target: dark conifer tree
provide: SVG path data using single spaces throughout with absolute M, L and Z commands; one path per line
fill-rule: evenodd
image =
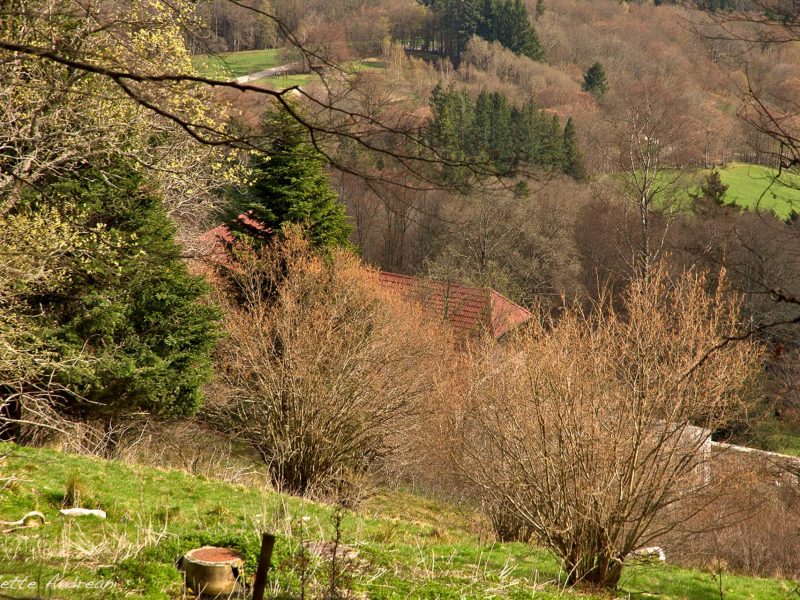
M 562 132 L 558 116 L 546 114 L 538 109 L 532 99 L 520 108 L 511 106 L 506 96 L 497 92 L 481 91 L 473 104 L 466 92 L 457 92 L 452 87 L 445 92 L 438 84 L 432 92 L 430 104 L 434 116 L 428 127 L 428 138 L 439 154 L 455 161 L 468 160 L 489 161 L 497 174 L 510 174 L 519 164 L 536 165 L 562 169 L 577 177 L 582 176 L 582 166 L 577 144 L 574 122 L 570 119 Z M 452 182 L 456 173 L 466 174 L 465 167 L 447 169 L 446 173 Z
M 722 181 L 718 171 L 714 168 L 706 177 L 702 183 L 698 194 L 693 194 L 693 199 L 703 201 L 715 204 L 717 206 L 723 206 L 725 203 L 725 197 L 729 186 L 725 185 Z
M 264 126 L 272 141 L 268 152 L 255 154 L 253 158 L 253 182 L 243 195 L 235 199 L 233 209 L 236 214 L 246 213 L 259 223 L 255 227 L 237 219 L 231 220 L 231 229 L 256 239 L 266 239 L 286 223 L 298 224 L 306 230 L 313 245 L 318 248 L 349 245 L 348 238 L 352 229 L 343 204 L 330 183 L 323 158 L 309 140 L 307 130 L 283 110 L 274 110 L 267 113 Z
M 447 56 L 457 65 L 470 37 L 477 35 L 489 41 L 496 41 L 518 54 L 537 60 L 543 60 L 544 53 L 526 7 L 522 0 L 422 0 L 422 3 L 430 8 L 434 16 L 432 33 L 436 39 L 429 40 L 428 48 Z
M 582 179 L 585 175 L 585 171 L 582 158 L 579 151 L 575 127 L 573 119 L 569 117 L 565 126 L 563 136 L 563 151 L 564 159 L 563 168 L 565 173 L 576 179 Z
M 513 157 L 513 147 L 511 129 L 511 112 L 506 96 L 495 91 L 491 96 L 491 119 L 489 151 L 489 155 L 501 172 L 508 170 Z
M 477 32 L 482 20 L 482 6 L 484 0 L 421 0 L 422 4 L 430 8 L 434 16 L 433 31 L 434 39 L 430 49 L 446 56 L 457 66 L 461 56 L 470 38 Z
M 544 129 L 542 139 L 540 161 L 544 166 L 560 168 L 564 162 L 563 133 L 560 125 L 560 121 L 558 115 L 553 115 L 550 117 L 543 116 L 543 123 Z
M 532 24 L 526 7 L 522 0 L 506 0 L 509 26 L 506 40 L 500 39 L 503 44 L 515 53 L 540 61 L 544 59 L 544 53 L 535 30 Z
M 67 287 L 28 298 L 55 353 L 88 358 L 52 375 L 67 391 L 59 408 L 74 416 L 110 419 L 143 411 L 159 416 L 193 415 L 202 401 L 202 387 L 211 378 L 212 353 L 218 333 L 219 313 L 205 298 L 208 290 L 203 278 L 189 274 L 174 236 L 176 231 L 159 198 L 151 193 L 138 172 L 124 165 L 100 172 L 90 168 L 73 178 L 52 184 L 40 198 L 34 198 L 26 209 L 36 211 L 38 202 L 56 203 L 67 217 L 77 221 L 93 244 L 67 266 L 71 274 Z M 104 232 L 93 237 L 91 231 Z
M 600 62 L 595 62 L 587 71 L 584 76 L 584 81 L 582 87 L 583 90 L 591 93 L 597 97 L 602 97 L 608 90 L 608 83 L 604 68 Z
M 485 149 L 489 147 L 491 138 L 492 104 L 491 94 L 487 90 L 482 90 L 477 97 L 475 104 L 475 111 L 474 136 L 473 136 L 476 149 Z
M 519 122 L 514 128 L 517 150 L 517 155 L 520 161 L 529 164 L 536 164 L 540 162 L 541 154 L 541 139 L 542 129 L 540 123 L 541 119 L 541 115 L 536 106 L 535 101 L 531 99 L 527 104 L 523 106 L 519 113 Z

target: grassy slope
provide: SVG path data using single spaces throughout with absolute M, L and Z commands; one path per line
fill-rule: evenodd
M 719 169 L 721 179 L 724 184 L 729 186 L 727 193 L 727 201 L 749 209 L 771 210 L 782 218 L 786 218 L 793 207 L 800 213 L 800 180 L 796 177 L 782 176 L 780 181 L 772 182 L 777 172 L 773 169 L 761 166 L 736 163 L 732 163 L 724 168 Z M 789 183 L 792 187 L 788 187 L 784 184 Z
M 283 61 L 280 58 L 280 49 L 267 49 L 269 50 L 248 51 L 215 55 L 199 55 L 192 58 L 193 65 L 201 75 L 227 79 L 231 79 L 281 65 Z M 316 79 L 317 74 L 304 74 L 277 75 L 256 80 L 253 84 L 265 86 L 274 89 L 284 89 L 295 86 L 303 86 Z M 348 66 L 354 72 L 382 70 L 386 68 L 385 62 L 378 60 L 365 60 L 352 62 Z
M 269 49 L 265 50 L 248 51 L 215 55 L 197 55 L 192 58 L 193 65 L 198 72 L 206 76 L 224 78 L 235 78 L 266 69 L 277 67 L 282 63 L 279 49 Z
M 296 86 L 303 86 L 319 77 L 315 74 L 288 74 L 284 75 L 277 75 L 256 80 L 252 82 L 255 85 L 260 85 L 277 90 L 281 90 Z
M 749 440 L 745 444 L 784 454 L 800 457 L 800 423 L 779 420 L 772 417 L 761 417 L 752 433 L 754 440 Z
M 785 219 L 793 209 L 800 212 L 800 175 L 783 173 L 776 181 L 777 170 L 767 167 L 741 163 L 729 163 L 726 167 L 718 169 L 722 182 L 729 187 L 726 193 L 727 202 L 749 210 L 773 211 L 780 219 Z M 675 171 L 662 171 L 661 176 L 674 188 L 672 200 L 678 208 L 685 209 L 691 206 L 691 195 L 698 193 L 701 180 L 710 173 L 710 169 L 685 169 L 676 188 L 673 179 Z M 657 205 L 663 203 L 663 194 L 656 197 Z
M 0 444 L 0 472 L 20 478 L 0 495 L 0 520 L 16 519 L 29 510 L 39 509 L 49 518 L 45 527 L 0 535 L 0 585 L 17 574 L 38 582 L 40 596 L 66 598 L 119 597 L 180 598 L 182 582 L 173 562 L 188 549 L 205 544 L 230 545 L 243 551 L 252 574 L 258 550 L 258 531 L 268 530 L 279 534 L 272 580 L 274 598 L 279 590 L 298 590 L 296 554 L 301 540 L 333 538 L 332 508 L 269 492 L 198 478 L 174 472 Z M 353 573 L 353 587 L 371 598 L 591 598 L 596 596 L 558 590 L 559 563 L 545 551 L 522 544 L 483 543 L 475 533 L 475 516 L 442 504 L 410 495 L 391 492 L 375 496 L 359 512 L 346 515 L 342 527 L 342 541 L 360 551 Z M 707 573 L 666 566 L 640 566 L 626 570 L 621 597 L 647 592 L 665 599 L 691 598 L 701 600 L 719 598 L 715 578 Z M 794 585 L 784 581 L 725 576 L 725 599 L 752 599 L 788 597 Z M 57 514 L 69 476 L 76 473 L 84 481 L 83 506 L 105 508 L 109 520 L 65 519 Z M 67 578 L 113 581 L 114 587 L 101 592 L 61 590 L 56 594 L 46 588 L 46 581 L 59 574 Z M 32 598 L 36 590 L 25 593 L 0 589 L 0 594 Z M 317 580 L 324 583 L 326 565 L 315 563 Z

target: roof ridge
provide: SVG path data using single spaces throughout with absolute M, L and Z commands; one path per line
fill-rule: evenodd
M 532 316 L 534 315 L 530 310 L 523 306 L 510 299 L 506 296 L 500 292 L 493 288 L 489 288 L 492 294 L 496 295 L 515 306 L 525 311 Z

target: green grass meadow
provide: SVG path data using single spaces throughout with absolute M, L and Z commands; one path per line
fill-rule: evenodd
M 232 79 L 267 69 L 279 66 L 283 63 L 280 56 L 280 49 L 268 49 L 264 50 L 237 52 L 214 55 L 197 55 L 192 58 L 193 67 L 203 76 L 227 79 Z
M 281 58 L 281 49 L 268 49 L 266 50 L 235 52 L 216 55 L 198 55 L 191 58 L 194 67 L 200 75 L 222 79 L 233 79 L 284 64 L 285 60 Z M 276 75 L 259 79 L 252 82 L 253 85 L 259 85 L 278 90 L 303 86 L 318 80 L 319 76 L 315 73 L 295 74 Z M 345 67 L 354 73 L 369 71 L 380 71 L 386 69 L 386 62 L 379 60 L 364 60 L 351 62 Z
M 258 85 L 263 85 L 272 89 L 279 90 L 285 89 L 296 86 L 300 87 L 319 80 L 319 75 L 315 73 L 310 73 L 306 74 L 295 74 L 277 75 L 264 78 L 252 82 Z M 365 61 L 354 61 L 346 66 L 348 72 L 355 75 L 359 73 L 381 71 L 386 69 L 386 63 L 382 61 L 372 60 Z
M 765 166 L 736 163 L 731 163 L 725 167 L 718 169 L 723 183 L 729 187 L 726 194 L 727 201 L 743 208 L 771 211 L 784 220 L 793 209 L 800 213 L 800 175 L 783 173 L 779 178 L 777 170 Z
M 314 73 L 308 74 L 295 74 L 277 75 L 259 79 L 252 82 L 253 85 L 261 85 L 276 90 L 280 90 L 308 85 L 311 81 L 318 80 L 318 75 Z
M 728 186 L 725 199 L 727 203 L 735 205 L 742 209 L 771 212 L 784 221 L 793 210 L 800 212 L 800 174 L 783 172 L 779 175 L 777 170 L 764 166 L 740 163 L 731 163 L 718 169 L 722 183 Z M 671 189 L 670 207 L 685 210 L 691 207 L 692 196 L 699 193 L 701 182 L 712 171 L 708 169 L 684 169 L 675 182 L 677 172 L 669 170 L 662 171 L 660 175 Z M 666 201 L 663 193 L 656 197 L 656 204 L 663 207 Z M 619 177 L 619 174 L 613 174 L 608 177 Z
M 302 542 L 335 539 L 333 507 L 283 495 L 262 488 L 228 484 L 179 472 L 61 454 L 55 451 L 28 448 L 0 443 L 0 478 L 12 478 L 0 495 L 0 520 L 12 521 L 31 510 L 41 510 L 48 520 L 43 527 L 0 533 L 0 598 L 183 598 L 183 581 L 175 562 L 187 550 L 207 544 L 237 548 L 244 555 L 246 573 L 254 573 L 262 530 L 277 534 L 268 598 L 299 598 L 302 573 L 307 582 L 307 598 L 317 597 L 327 584 L 328 564 L 319 558 L 302 568 Z M 490 541 L 485 524 L 472 511 L 406 493 L 384 491 L 372 497 L 355 512 L 346 512 L 340 526 L 341 542 L 358 555 L 347 566 L 346 578 L 353 597 L 382 599 L 583 598 L 643 598 L 719 600 L 719 581 L 714 573 L 662 565 L 644 565 L 626 568 L 620 590 L 613 594 L 565 589 L 558 561 L 548 551 L 522 543 L 502 544 Z M 798 597 L 794 581 L 750 578 L 726 574 L 722 579 L 723 600 Z M 61 517 L 58 513 L 70 479 L 76 480 L 83 507 L 106 509 L 109 519 Z M 104 589 L 70 589 L 76 581 L 104 585 Z M 16 578 L 31 587 L 21 590 L 2 585 Z

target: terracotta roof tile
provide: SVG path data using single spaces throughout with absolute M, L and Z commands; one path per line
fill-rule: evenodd
M 497 338 L 528 319 L 532 316 L 530 312 L 491 289 L 461 285 L 450 282 L 441 282 L 388 272 L 379 272 L 379 281 L 384 288 L 393 291 L 410 300 L 417 302 L 430 312 L 441 317 L 447 321 L 457 330 L 465 334 L 473 335 L 487 329 Z
M 390 272 L 380 271 L 379 282 L 383 288 L 411 301 L 419 303 L 425 310 L 446 320 L 459 332 L 469 336 L 488 330 L 497 338 L 532 317 L 531 313 L 494 290 L 487 288 L 462 285 L 455 283 L 438 281 Z M 198 238 L 205 257 L 224 264 L 229 261 L 226 246 L 236 240 L 227 224 L 222 224 L 204 233 Z M 237 217 L 245 226 L 260 230 L 263 226 L 247 214 L 242 214 Z
M 227 262 L 227 245 L 233 243 L 235 239 L 234 235 L 230 228 L 228 223 L 223 223 L 197 237 L 204 255 L 207 258 L 211 258 L 220 262 Z M 236 220 L 245 226 L 260 232 L 269 232 L 270 230 L 266 228 L 258 221 L 246 213 L 242 213 L 236 217 Z

